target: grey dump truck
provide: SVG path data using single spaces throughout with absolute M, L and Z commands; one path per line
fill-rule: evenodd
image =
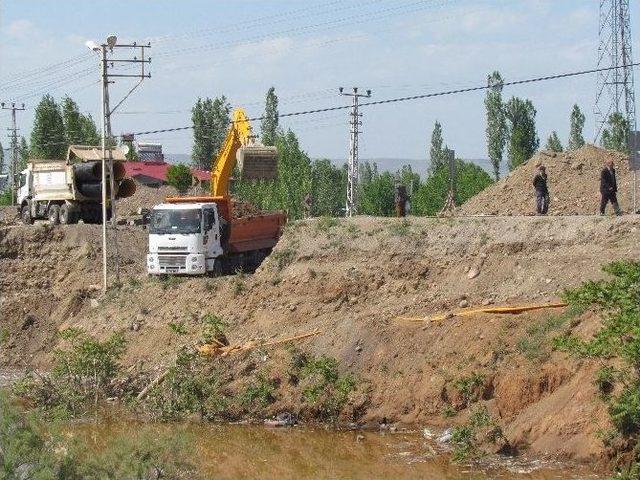
M 102 173 L 101 148 L 94 146 L 73 146 L 69 147 L 66 159 L 62 160 L 32 159 L 28 161 L 27 168 L 20 173 L 20 181 L 17 196 L 17 204 L 22 221 L 26 224 L 31 224 L 34 220 L 48 218 L 51 223 L 72 224 L 81 220 L 85 223 L 102 223 L 102 194 L 101 179 Z M 113 159 L 113 180 L 115 199 L 124 198 L 134 194 L 136 189 L 134 181 L 125 177 L 124 154 L 113 147 L 110 151 Z M 107 205 L 107 214 L 110 218 L 111 205 Z M 107 175 L 107 187 L 111 185 L 110 177 Z

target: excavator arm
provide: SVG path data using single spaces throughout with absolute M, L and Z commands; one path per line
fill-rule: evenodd
M 235 166 L 239 164 L 241 176 L 246 179 L 273 179 L 277 177 L 277 150 L 273 147 L 266 147 L 254 142 L 251 127 L 244 110 L 238 108 L 233 111 L 231 124 L 223 145 L 211 169 L 211 194 L 215 197 L 229 197 L 230 179 Z

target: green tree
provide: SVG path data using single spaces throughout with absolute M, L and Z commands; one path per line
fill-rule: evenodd
M 547 141 L 545 149 L 550 151 L 557 152 L 562 152 L 563 148 L 560 140 L 558 136 L 556 131 L 552 131 L 552 132 L 548 138 Z
M 65 158 L 67 147 L 67 143 L 65 132 L 64 123 L 60 108 L 51 95 L 47 94 L 42 99 L 36 108 L 34 122 L 31 134 L 31 156 L 36 158 L 55 159 L 61 159 Z
M 262 120 L 261 125 L 262 143 L 265 145 L 271 146 L 275 144 L 276 135 L 279 123 L 278 100 L 274 87 L 270 87 L 266 95 L 264 118 Z
M 183 164 L 177 164 L 169 167 L 167 171 L 167 183 L 172 186 L 176 188 L 178 191 L 183 192 L 187 190 L 192 184 L 192 175 L 190 171 L 189 167 Z
M 335 216 L 341 216 L 345 206 L 346 198 L 346 187 L 347 179 L 346 170 L 335 165 L 329 159 L 322 159 L 320 160 L 314 160 L 311 165 L 311 184 L 312 206 L 312 216 L 319 216 L 326 215 Z
M 443 165 L 435 171 L 431 173 L 414 194 L 412 200 L 412 210 L 417 215 L 435 215 L 443 208 L 449 189 L 449 165 Z M 492 177 L 480 167 L 470 162 L 466 162 L 460 159 L 456 159 L 456 168 L 455 199 L 456 205 L 460 205 L 483 190 L 492 183 Z
M 236 180 L 232 186 L 233 193 L 243 200 L 248 201 L 260 208 L 267 210 L 281 209 L 287 211 L 290 218 L 301 218 L 303 214 L 303 202 L 306 195 L 312 191 L 311 161 L 307 154 L 301 149 L 296 135 L 290 130 L 286 132 L 278 130 L 275 141 L 275 145 L 278 151 L 278 179 L 273 181 L 254 181 Z
M 203 99 L 199 98 L 192 110 L 192 117 L 194 141 L 192 152 L 193 165 L 197 168 L 206 170 L 210 170 L 225 139 L 228 128 L 229 128 L 231 107 L 224 95 L 213 100 L 209 98 Z
M 567 146 L 568 150 L 575 150 L 583 146 L 585 142 L 583 135 L 583 129 L 585 121 L 585 117 L 577 104 L 574 104 L 570 117 L 570 132 Z
M 359 202 L 359 213 L 367 215 L 382 216 L 390 216 L 394 214 L 395 204 L 394 205 L 395 195 L 395 180 L 393 175 L 389 172 L 377 173 L 377 167 L 375 167 L 375 173 L 369 181 L 362 184 Z
M 0 143 L 0 174 L 3 174 L 5 168 L 4 161 L 5 157 L 4 153 L 4 149 L 1 142 Z
M 498 71 L 495 71 L 488 76 L 488 85 L 491 87 L 487 91 L 485 102 L 487 121 L 486 133 L 488 154 L 493 168 L 494 178 L 499 180 L 500 171 L 500 167 L 503 157 L 504 148 L 506 143 L 507 129 L 502 99 L 503 79 Z
M 510 171 L 527 162 L 533 155 L 538 148 L 539 144 L 539 138 L 536 131 L 535 119 L 536 111 L 531 101 L 521 99 L 517 97 L 512 97 L 505 105 L 505 117 L 507 122 L 508 134 L 508 166 Z
M 430 156 L 430 160 L 429 171 L 434 171 L 441 166 L 446 162 L 446 158 L 444 157 L 443 146 L 443 140 L 442 127 L 440 123 L 436 120 L 434 127 L 431 138 Z
M 20 144 L 18 150 L 18 160 L 17 173 L 27 168 L 27 164 L 29 159 L 30 151 L 28 144 L 25 137 L 21 137 Z
M 629 123 L 628 122 L 621 113 L 614 113 L 610 115 L 607 123 L 608 127 L 604 129 L 601 135 L 601 145 L 605 148 L 611 150 L 616 150 L 627 154 L 629 150 L 628 147 Z

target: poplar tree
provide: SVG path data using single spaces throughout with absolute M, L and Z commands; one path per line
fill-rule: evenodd
M 585 143 L 583 135 L 583 129 L 585 121 L 585 117 L 577 104 L 574 104 L 570 117 L 570 132 L 567 146 L 568 150 L 574 150 L 582 147 Z
M 494 71 L 492 74 L 488 75 L 488 84 L 490 88 L 487 91 L 485 102 L 487 121 L 486 134 L 488 155 L 492 165 L 495 179 L 498 180 L 500 173 L 500 166 L 503 158 L 503 154 L 506 141 L 507 130 L 502 99 L 503 79 L 498 71 Z
M 621 113 L 614 113 L 609 116 L 607 124 L 608 126 L 603 131 L 601 137 L 601 145 L 605 148 L 611 150 L 616 150 L 627 154 L 629 150 L 628 145 L 629 124 L 628 122 Z
M 443 147 L 443 142 L 442 127 L 440 123 L 436 120 L 434 127 L 431 138 L 430 156 L 430 160 L 429 171 L 432 172 L 436 170 L 441 166 L 445 164 L 446 160 L 445 153 Z
M 77 103 L 67 95 L 62 101 L 61 108 L 66 140 L 69 145 L 85 145 L 96 146 L 101 143 L 101 137 L 93 120 L 90 114 L 86 115 L 80 113 Z
M 192 163 L 197 168 L 205 170 L 210 170 L 224 141 L 230 122 L 230 115 L 231 107 L 224 95 L 213 99 L 207 98 L 203 99 L 199 98 L 192 110 L 192 118 L 194 141 L 192 151 Z
M 505 118 L 507 123 L 508 139 L 508 164 L 509 170 L 513 170 L 520 165 L 527 162 L 533 155 L 539 146 L 539 138 L 536 131 L 535 119 L 536 111 L 531 101 L 522 99 L 517 97 L 512 97 L 505 105 Z
M 262 119 L 261 126 L 262 144 L 269 146 L 273 146 L 275 143 L 276 135 L 279 124 L 278 97 L 275 93 L 275 88 L 271 87 L 267 92 L 266 97 L 264 118 Z
M 31 134 L 31 156 L 36 158 L 57 159 L 64 159 L 67 148 L 67 144 L 63 119 L 60 108 L 51 95 L 47 94 L 42 99 L 36 108 L 34 122 Z
M 547 141 L 545 149 L 550 151 L 557 152 L 562 152 L 563 148 L 560 140 L 558 136 L 556 131 L 552 131 L 552 132 L 548 138 Z
M 4 171 L 5 166 L 4 163 L 4 151 L 1 141 L 0 143 L 0 173 L 1 175 Z

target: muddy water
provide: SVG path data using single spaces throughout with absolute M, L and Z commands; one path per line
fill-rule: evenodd
M 206 478 L 225 479 L 263 479 L 267 480 L 310 479 L 366 479 L 476 480 L 498 479 L 511 480 L 598 479 L 587 470 L 549 465 L 503 460 L 500 467 L 464 467 L 451 465 L 444 455 L 435 455 L 433 446 L 417 433 L 341 432 L 304 428 L 271 429 L 260 426 L 184 424 L 153 426 L 161 434 L 176 432 L 188 435 L 192 442 L 193 452 L 192 460 Z M 136 425 L 101 424 L 79 426 L 77 432 L 89 441 L 98 443 L 111 436 L 136 429 Z

